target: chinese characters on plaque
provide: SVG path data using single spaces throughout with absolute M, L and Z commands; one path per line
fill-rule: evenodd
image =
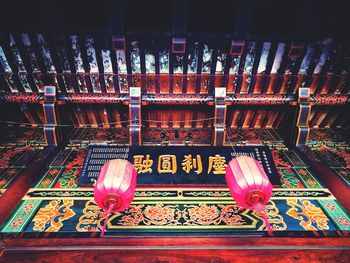
M 177 171 L 177 156 L 175 155 L 165 154 L 157 156 L 157 170 L 158 174 L 162 174 L 167 173 L 175 174 Z M 198 154 L 194 157 L 190 154 L 183 156 L 181 163 L 182 170 L 188 174 L 192 171 L 199 175 L 203 173 L 202 157 Z M 151 156 L 147 154 L 146 156 L 142 155 L 137 155 L 133 156 L 133 164 L 138 174 L 151 173 L 153 172 L 152 166 L 154 162 L 150 157 Z M 209 156 L 208 161 L 208 165 L 207 174 L 213 173 L 214 174 L 225 174 L 227 164 L 226 163 L 226 158 L 217 154 L 214 156 Z
M 226 185 L 225 175 L 228 163 L 234 158 L 238 156 L 244 155 L 252 157 L 259 161 L 263 166 L 273 185 L 280 185 L 280 180 L 274 165 L 272 157 L 269 148 L 261 146 L 228 147 L 194 146 L 190 147 L 178 146 L 156 147 L 158 146 L 90 146 L 84 162 L 82 175 L 79 179 L 79 185 L 84 186 L 91 186 L 98 176 L 102 165 L 110 160 L 117 159 L 126 159 L 132 164 L 137 172 L 137 185 L 152 185 L 156 184 L 169 185 L 197 185 L 201 184 L 212 185 Z

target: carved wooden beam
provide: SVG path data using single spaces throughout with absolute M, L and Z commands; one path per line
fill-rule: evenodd
M 128 105 L 130 100 L 128 94 L 104 93 L 77 93 L 73 94 L 57 94 L 57 105 L 68 104 L 111 104 L 120 103 Z M 297 96 L 293 94 L 286 95 L 276 94 L 236 94 L 226 96 L 226 104 L 229 105 L 235 104 L 248 105 L 273 105 L 290 104 L 295 105 L 297 102 Z M 142 105 L 153 104 L 183 104 L 181 105 L 201 104 L 214 105 L 214 98 L 212 95 L 200 94 L 144 94 L 142 97 Z M 37 104 L 44 104 L 44 95 L 41 93 L 20 93 L 0 93 L 0 102 Z M 308 100 L 313 104 L 322 105 L 337 105 L 350 104 L 350 94 L 344 94 L 322 95 L 316 94 L 318 95 L 311 95 Z
M 350 96 L 348 95 L 342 95 L 338 94 L 340 95 L 317 95 L 311 96 L 310 101 L 313 103 L 311 104 L 324 105 L 338 105 L 350 103 Z
M 127 95 L 119 94 L 105 94 L 85 93 L 86 94 L 81 93 L 83 94 L 63 94 L 58 96 L 58 104 L 65 104 L 69 103 L 76 104 L 110 104 L 121 103 L 125 103 L 129 101 L 129 97 Z
M 129 128 L 130 140 L 130 145 L 135 145 L 137 146 L 142 145 L 141 130 L 141 87 L 130 87 L 130 95 L 129 114 L 129 118 L 130 124 Z
M 288 95 L 272 94 L 268 95 L 264 94 L 236 94 L 231 97 L 228 97 L 226 101 L 228 105 L 232 104 L 251 105 L 275 105 L 286 104 L 290 104 L 295 103 L 296 99 L 294 95 Z
M 215 87 L 215 112 L 213 140 L 213 145 L 216 146 L 220 146 L 224 145 L 225 138 L 226 116 L 227 107 L 226 104 L 226 87 Z

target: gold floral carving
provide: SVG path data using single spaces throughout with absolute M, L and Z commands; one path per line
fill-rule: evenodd
M 72 200 L 53 200 L 48 204 L 44 207 L 40 209 L 33 219 L 34 225 L 33 230 L 38 231 L 52 232 L 56 232 L 60 230 L 63 225 L 63 221 L 67 220 L 75 215 L 75 212 L 71 208 L 75 202 Z M 47 224 L 49 226 L 46 230 Z
M 271 226 L 274 231 L 278 231 L 276 230 L 282 231 L 287 229 L 287 224 L 285 223 L 283 218 L 275 204 L 271 199 L 268 204 L 266 206 L 265 214 Z M 259 213 L 255 212 L 254 214 L 261 219 L 263 223 L 259 228 L 258 230 L 266 230 L 266 225 Z
M 217 205 L 219 206 L 213 205 L 201 204 L 199 205 L 185 205 L 185 209 L 183 213 L 183 217 L 185 221 L 184 225 L 215 225 L 224 224 L 229 226 L 240 225 L 244 225 L 245 222 L 240 215 L 241 208 L 235 205 Z
M 85 206 L 83 210 L 83 214 L 84 215 L 80 216 L 78 224 L 76 226 L 76 230 L 79 232 L 96 232 L 103 229 L 103 222 L 105 218 L 105 212 L 97 206 L 97 204 L 93 201 L 95 200 L 90 200 L 85 203 Z
M 303 227 L 305 230 L 309 231 L 321 229 L 319 230 L 326 230 L 330 228 L 327 223 L 328 219 L 321 209 L 321 208 L 317 207 L 307 200 L 300 200 L 299 203 L 297 199 L 290 199 L 286 202 L 291 208 L 287 211 L 287 215 L 288 215 L 295 219 L 300 221 L 299 225 Z M 318 227 L 313 226 L 314 222 Z

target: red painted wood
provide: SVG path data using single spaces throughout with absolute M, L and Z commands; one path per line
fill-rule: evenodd
M 212 247 L 231 247 L 248 248 L 253 247 L 258 248 L 262 247 L 269 248 L 277 248 L 284 247 L 284 249 L 300 248 L 307 247 L 327 249 L 334 248 L 346 247 L 350 249 L 350 237 L 314 238 L 260 237 L 239 237 L 235 238 L 211 237 L 205 237 L 128 237 L 112 238 L 108 237 L 102 238 L 50 238 L 4 239 L 2 246 L 7 250 L 14 248 L 26 249 L 35 247 L 39 248 L 71 247 L 73 250 L 75 246 L 82 247 L 99 247 L 103 246 L 124 247 L 141 247 L 145 248 L 156 247 L 164 247 L 168 248 L 185 247 L 199 248 Z
M 174 250 L 133 250 L 129 251 L 109 250 L 71 251 L 61 251 L 58 249 L 55 251 L 26 251 L 25 253 L 7 252 L 0 258 L 0 262 L 67 262 L 155 262 L 242 262 L 246 263 L 255 262 L 267 262 L 271 263 L 276 262 L 350 262 L 349 250 L 329 250 L 325 249 L 319 250 L 305 249 L 295 250 L 282 250 L 284 249 L 272 250 L 259 249 L 253 250 L 184 250 L 180 249 Z
M 32 261 L 45 262 L 88 262 L 92 261 L 119 262 L 234 262 L 279 262 L 283 259 L 283 262 L 350 262 L 350 238 L 206 238 L 202 237 L 194 238 L 150 238 L 113 238 L 43 239 L 7 239 L 2 243 L 3 253 L 0 262 L 27 262 Z

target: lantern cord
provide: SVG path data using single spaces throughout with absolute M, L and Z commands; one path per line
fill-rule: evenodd
M 112 210 L 114 206 L 114 203 L 112 203 L 109 207 L 106 214 L 105 220 L 101 234 L 101 237 L 103 237 L 105 232 L 106 227 L 109 216 L 110 215 Z
M 225 134 L 229 142 L 231 147 L 232 147 L 233 152 L 236 156 L 234 157 L 237 157 L 236 151 L 229 135 L 227 131 L 227 130 L 226 126 L 222 120 L 223 119 L 215 118 L 217 119 L 222 123 L 220 124 L 224 127 L 225 133 Z

